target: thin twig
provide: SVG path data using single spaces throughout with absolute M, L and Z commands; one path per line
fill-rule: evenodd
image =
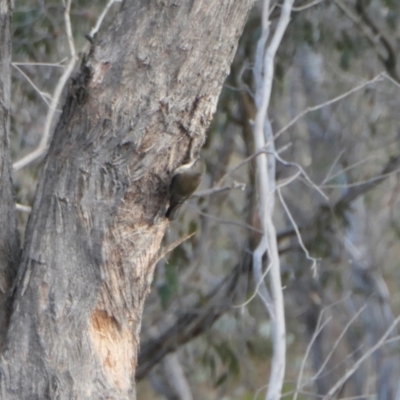
M 70 60 L 70 61 L 59 80 L 53 94 L 51 103 L 49 107 L 48 113 L 46 117 L 44 129 L 42 137 L 40 142 L 37 148 L 32 152 L 13 164 L 13 169 L 17 171 L 23 168 L 31 163 L 37 159 L 45 155 L 48 148 L 51 129 L 52 124 L 54 117 L 55 112 L 60 98 L 65 85 L 69 78 L 75 66 L 77 60 L 76 56 Z
M 363 355 L 356 361 L 352 367 L 348 369 L 346 373 L 334 384 L 328 392 L 323 398 L 323 400 L 332 400 L 335 394 L 342 386 L 357 370 L 363 362 L 367 359 L 377 350 L 385 344 L 387 338 L 391 333 L 395 327 L 399 324 L 400 320 L 400 316 L 395 319 L 391 325 L 377 342 L 376 344 L 367 350 L 365 350 Z
M 333 104 L 364 88 L 365 87 L 380 80 L 386 74 L 380 73 L 372 79 L 363 83 L 336 97 L 323 103 L 316 105 L 317 106 L 308 107 L 294 118 L 286 125 L 277 132 L 274 137 L 277 138 L 284 132 L 288 130 L 292 126 L 300 119 L 307 114 L 318 110 L 322 108 Z
M 268 249 L 268 243 L 267 238 L 264 233 L 258 246 L 253 253 L 253 270 L 254 280 L 257 288 L 256 292 L 266 308 L 269 314 L 271 320 L 271 324 L 273 329 L 276 324 L 276 316 L 275 308 L 267 287 L 263 278 L 264 274 L 262 270 L 262 258 Z M 271 271 L 271 268 L 267 268 L 267 271 Z M 273 341 L 275 336 L 273 335 Z M 271 376 L 270 379 L 271 382 Z
M 276 153 L 275 152 L 275 156 L 283 165 L 287 166 L 291 166 L 297 168 L 301 173 L 304 178 L 327 202 L 329 200 L 328 196 L 322 191 L 318 185 L 313 182 L 304 169 L 300 164 L 292 162 L 287 161 L 283 159 Z
M 12 63 L 12 66 L 21 73 L 24 77 L 29 83 L 37 92 L 46 104 L 46 105 L 50 107 L 50 103 L 47 101 L 52 98 L 51 97 L 48 93 L 44 92 L 41 91 L 29 77 L 23 70 L 16 65 L 17 64 Z
M 217 187 L 221 185 L 225 178 L 235 172 L 250 161 L 254 159 L 260 155 L 267 152 L 267 150 L 268 142 L 260 151 L 256 152 L 242 160 L 236 165 L 227 171 L 219 180 L 215 186 Z M 277 150 L 275 150 L 277 154 L 280 154 L 288 149 L 292 146 L 292 142 L 288 143 Z
M 300 119 L 309 113 L 313 112 L 325 107 L 333 104 L 343 99 L 369 85 L 378 81 L 383 77 L 389 80 L 400 88 L 400 84 L 384 72 L 382 72 L 374 77 L 374 78 L 361 84 L 338 96 L 323 103 L 319 104 L 315 106 L 308 107 L 291 120 L 290 122 L 274 134 L 274 138 L 277 138 L 295 124 Z M 224 179 L 229 175 L 233 173 L 241 167 L 250 161 L 267 151 L 268 141 L 263 147 L 237 164 L 237 165 L 230 169 L 218 182 L 216 186 L 221 185 Z M 282 149 L 279 149 L 278 154 L 290 147 L 291 143 L 290 143 Z M 318 190 L 319 187 L 311 181 L 312 186 Z M 295 166 L 299 167 L 297 163 Z M 326 197 L 324 194 L 323 196 L 325 199 Z M 311 178 L 305 178 L 308 180 Z
M 65 66 L 61 64 L 67 60 L 64 60 L 66 59 L 62 60 L 57 63 L 53 63 L 37 62 L 13 62 L 12 65 L 15 66 L 43 66 L 61 68 L 65 68 Z
M 153 266 L 157 263 L 169 253 L 172 251 L 181 244 L 192 237 L 196 232 L 195 230 L 194 232 L 193 232 L 178 239 L 159 251 L 159 253 L 156 257 L 155 259 L 152 263 Z
M 328 171 L 324 179 L 323 179 L 321 184 L 323 184 L 332 179 L 334 178 L 330 176 L 332 175 L 333 170 L 338 163 L 340 159 L 345 152 L 344 148 L 338 155 L 333 162 Z
M 332 165 L 330 170 L 325 178 L 321 183 L 321 187 L 325 187 L 326 182 L 328 182 L 343 174 L 344 173 L 357 167 L 364 164 L 374 158 L 377 157 L 371 154 L 363 159 L 356 162 L 352 164 L 345 168 L 340 169 L 339 171 L 332 175 L 331 174 L 334 167 L 334 165 Z M 341 156 L 344 152 L 344 150 L 343 150 L 339 156 Z
M 301 382 L 306 363 L 308 356 L 311 351 L 311 349 L 314 344 L 316 340 L 316 339 L 324 327 L 331 321 L 332 317 L 327 318 L 321 325 L 321 322 L 323 314 L 323 312 L 322 311 L 319 315 L 318 320 L 316 327 L 316 329 L 308 345 L 302 361 L 299 373 L 297 378 L 296 389 L 294 393 L 293 400 L 297 400 L 298 395 L 300 391 L 300 388 L 304 386 Z
M 366 308 L 366 305 L 363 305 L 353 316 L 347 323 L 336 340 L 331 350 L 320 367 L 319 369 L 310 380 L 315 380 L 320 375 L 330 359 L 331 358 L 343 337 L 353 323 Z
M 72 31 L 71 25 L 70 14 L 71 4 L 71 0 L 67 0 L 67 4 L 65 6 L 65 2 L 63 0 L 65 9 L 64 12 L 64 16 L 66 28 L 67 38 L 70 50 L 70 56 L 74 58 L 76 53 L 75 46 Z
M 398 87 L 400 88 L 400 86 L 399 82 L 394 79 L 389 75 L 385 73 L 381 74 L 387 79 L 391 81 L 393 83 Z
M 390 172 L 383 174 L 378 175 L 374 177 L 364 180 L 356 182 L 343 184 L 333 184 L 321 185 L 322 188 L 348 188 L 361 186 L 376 182 L 392 175 L 396 174 L 400 172 L 400 168 L 399 168 Z
M 98 18 L 96 24 L 92 29 L 90 32 L 90 36 L 93 37 L 99 30 L 104 19 L 113 3 L 116 1 L 114 0 L 109 0 L 102 12 Z
M 301 385 L 301 381 L 307 359 L 310 352 L 313 344 L 325 325 L 332 320 L 332 317 L 328 317 L 325 321 L 321 327 L 321 321 L 324 314 L 326 310 L 331 309 L 335 307 L 339 304 L 347 300 L 348 296 L 343 297 L 343 298 L 333 302 L 326 306 L 320 311 L 318 319 L 314 333 L 307 347 L 306 352 L 303 358 L 295 390 L 288 391 L 283 393 L 282 396 L 284 399 L 292 394 L 294 394 L 293 400 L 296 400 L 296 393 L 302 394 L 307 393 L 299 389 L 302 389 L 310 383 L 309 379 L 306 383 L 302 384 Z M 314 396 L 314 392 L 312 395 Z
M 279 180 L 276 185 L 276 189 L 279 189 L 284 187 L 288 185 L 294 181 L 301 175 L 301 171 L 297 171 L 295 174 L 285 179 Z
M 220 224 L 230 225 L 234 225 L 251 231 L 260 234 L 264 233 L 261 230 L 242 222 L 226 220 L 221 218 L 216 217 L 210 214 L 202 212 L 199 208 L 195 207 L 188 203 L 188 207 L 192 209 L 198 214 L 205 217 L 217 222 Z
M 209 189 L 200 191 L 198 191 L 191 196 L 191 199 L 205 197 L 218 193 L 232 190 L 233 189 L 238 189 L 242 191 L 245 190 L 246 185 L 243 183 L 235 182 L 231 185 L 229 185 L 221 187 L 213 187 Z
M 294 7 L 293 5 L 292 10 L 294 12 L 300 12 L 326 1 L 327 0 L 315 0 L 311 2 L 302 6 Z M 275 6 L 278 7 L 283 7 L 278 3 L 276 3 Z
M 45 155 L 48 149 L 52 125 L 57 105 L 58 105 L 62 92 L 75 66 L 78 59 L 73 41 L 71 23 L 69 14 L 70 12 L 71 0 L 68 0 L 65 7 L 64 16 L 71 58 L 59 80 L 51 98 L 51 103 L 46 117 L 43 134 L 38 147 L 32 152 L 15 163 L 13 165 L 14 170 L 17 171 L 28 165 L 37 159 Z
M 292 11 L 296 12 L 300 12 L 317 5 L 327 0 L 315 0 L 310 3 L 306 4 L 302 6 L 294 7 L 292 7 Z
M 16 204 L 16 210 L 21 212 L 30 213 L 31 211 L 31 207 L 29 206 L 24 205 L 17 203 Z
M 49 108 L 46 118 L 42 137 L 38 147 L 33 151 L 18 161 L 13 164 L 13 169 L 16 171 L 20 170 L 34 161 L 44 156 L 47 152 L 49 145 L 51 129 L 54 118 L 55 112 L 64 88 L 74 69 L 78 58 L 75 48 L 72 32 L 70 17 L 71 0 L 67 0 L 67 3 L 65 7 L 64 16 L 68 41 L 70 50 L 70 60 L 58 82 L 51 98 L 51 104 L 48 104 Z M 99 29 L 108 11 L 115 0 L 109 0 L 96 22 L 95 27 L 91 30 L 90 35 L 93 36 Z M 23 63 L 13 63 L 14 67 L 22 73 L 41 95 L 44 95 L 23 72 L 18 66 Z
M 250 303 L 258 294 L 259 296 L 259 290 L 263 283 L 265 278 L 270 270 L 271 266 L 271 264 L 270 263 L 258 281 L 254 290 L 252 294 L 246 301 L 242 303 L 237 305 L 233 305 L 234 308 L 240 308 L 244 307 Z M 270 303 L 267 303 L 267 306 L 270 307 Z
M 306 258 L 312 262 L 311 270 L 313 271 L 313 276 L 316 277 L 317 275 L 317 265 L 318 259 L 315 258 L 311 256 L 302 239 L 302 237 L 299 229 L 283 197 L 280 189 L 277 190 L 277 191 L 281 203 L 296 233 L 297 238 L 300 245 L 306 256 Z

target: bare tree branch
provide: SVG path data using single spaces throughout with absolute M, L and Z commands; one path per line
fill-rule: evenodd
M 271 95 L 274 72 L 274 58 L 290 20 L 293 0 L 285 0 L 282 7 L 280 17 L 270 42 L 267 47 L 270 25 L 269 17 L 270 13 L 270 0 L 265 0 L 263 4 L 262 25 L 262 32 L 257 47 L 255 59 L 254 76 L 256 92 L 255 99 L 257 110 L 253 129 L 255 152 L 261 152 L 265 146 L 268 154 L 260 154 L 256 159 L 256 171 L 259 200 L 258 204 L 261 226 L 264 233 L 258 245 L 253 254 L 253 266 L 254 278 L 259 288 L 259 296 L 263 301 L 270 315 L 273 334 L 273 355 L 266 400 L 280 400 L 285 371 L 286 355 L 286 334 L 279 254 L 276 232 L 272 217 L 274 212 L 274 199 L 276 187 L 275 176 L 275 168 L 276 158 L 273 134 L 270 122 L 267 115 Z M 267 249 L 271 265 L 270 276 L 270 283 L 272 298 L 270 298 L 266 287 L 263 283 L 262 258 Z
M 351 368 L 349 368 L 345 374 L 337 381 L 335 385 L 333 385 L 326 395 L 322 400 L 332 400 L 337 391 L 341 388 L 344 383 L 355 373 L 362 363 L 366 361 L 372 354 L 384 345 L 388 337 L 391 333 L 397 326 L 400 322 L 400 317 L 397 317 L 391 325 L 377 342 L 371 347 L 363 352 L 363 356 L 358 359 Z
M 175 350 L 195 337 L 209 329 L 216 320 L 224 313 L 232 307 L 232 303 L 235 298 L 237 285 L 243 273 L 248 273 L 250 260 L 250 257 L 244 257 L 243 264 L 239 264 L 222 282 L 207 295 L 203 297 L 199 303 L 189 311 L 183 312 L 177 319 L 175 323 L 158 337 L 143 344 L 140 351 L 136 376 L 138 380 L 144 378 L 154 365 L 155 365 L 167 354 Z
M 13 164 L 13 170 L 18 171 L 46 154 L 48 150 L 50 137 L 55 114 L 59 102 L 64 89 L 75 67 L 78 60 L 78 56 L 76 53 L 72 32 L 70 17 L 71 0 L 67 0 L 67 4 L 65 5 L 64 16 L 68 42 L 70 50 L 70 60 L 65 68 L 63 73 L 59 79 L 57 84 L 51 97 L 51 101 L 49 105 L 49 109 L 46 118 L 42 137 L 38 146 L 35 150 Z M 95 26 L 90 33 L 92 37 L 99 29 L 108 11 L 115 0 L 110 0 L 105 7 L 98 19 Z M 28 79 L 28 78 L 18 66 L 22 63 L 17 63 L 13 65 Z M 40 95 L 42 93 L 39 89 L 34 86 Z M 85 49 L 80 50 L 85 52 Z M 33 86 L 34 84 L 30 81 Z

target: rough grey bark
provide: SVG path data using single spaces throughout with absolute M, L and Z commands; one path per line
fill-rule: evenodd
M 12 314 L 0 366 L 1 399 L 135 399 L 135 373 L 143 304 L 152 279 L 155 260 L 166 226 L 167 189 L 173 170 L 189 157 L 189 153 L 197 154 L 204 140 L 224 80 L 229 70 L 252 0 L 213 0 L 159 1 L 137 0 L 123 3 L 120 13 L 107 33 L 94 41 L 90 54 L 83 62 L 79 75 L 73 80 L 44 165 L 26 232 L 26 238 L 13 296 Z
M 15 203 L 13 196 L 13 192 L 11 176 L 11 167 L 9 151 L 10 102 L 10 91 L 11 75 L 10 71 L 11 63 L 11 47 L 10 28 L 12 9 L 12 0 L 0 0 L 0 345 L 3 344 L 9 314 L 8 299 L 8 292 L 15 275 L 20 251 L 16 220 Z

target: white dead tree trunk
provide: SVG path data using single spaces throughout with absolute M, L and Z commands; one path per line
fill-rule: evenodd
M 256 89 L 256 102 L 257 112 L 253 130 L 256 153 L 265 151 L 257 157 L 256 167 L 260 221 L 263 234 L 253 256 L 254 275 L 259 294 L 269 313 L 271 320 L 273 340 L 273 356 L 268 388 L 266 395 L 266 400 L 280 400 L 285 371 L 286 351 L 286 338 L 284 304 L 280 271 L 280 264 L 276 232 L 273 220 L 276 187 L 275 176 L 275 166 L 276 160 L 273 134 L 267 112 L 270 100 L 274 70 L 274 59 L 284 33 L 289 23 L 293 0 L 285 0 L 277 26 L 270 41 L 268 42 L 270 26 L 269 16 L 270 12 L 270 0 L 264 0 L 262 19 L 262 34 L 257 46 L 256 60 L 254 74 Z M 269 296 L 267 288 L 262 282 L 264 275 L 262 271 L 262 257 L 267 250 L 269 258 L 270 280 L 271 297 Z

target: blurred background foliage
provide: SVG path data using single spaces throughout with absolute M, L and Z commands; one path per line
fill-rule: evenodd
M 272 101 L 269 113 L 276 136 L 276 146 L 282 160 L 278 163 L 277 179 L 282 197 L 291 214 L 278 200 L 275 218 L 279 238 L 286 311 L 288 357 L 284 399 L 317 399 L 326 394 L 346 372 L 354 368 L 354 373 L 335 391 L 335 398 L 395 400 L 400 398 L 400 359 L 397 328 L 393 325 L 400 310 L 399 282 L 400 236 L 399 202 L 400 182 L 400 66 L 397 58 L 400 48 L 400 3 L 396 0 L 325 0 L 307 8 L 308 1 L 297 0 L 291 22 L 277 56 Z M 256 3 L 241 39 L 235 60 L 221 95 L 203 152 L 208 169 L 198 195 L 185 205 L 177 221 L 172 222 L 164 239 L 167 244 L 193 232 L 197 233 L 159 262 L 143 318 L 142 345 L 138 375 L 138 399 L 241 399 L 264 399 L 271 358 L 270 321 L 254 291 L 250 254 L 258 242 L 260 232 L 255 197 L 253 160 L 252 123 L 254 115 L 252 68 L 256 43 L 260 34 L 260 3 Z M 63 17 L 64 7 L 61 0 L 16 0 L 13 21 L 13 89 L 11 137 L 12 155 L 14 161 L 33 151 L 40 141 L 52 93 L 70 56 Z M 87 35 L 107 2 L 79 0 L 72 3 L 71 20 L 76 49 L 83 54 L 89 46 Z M 28 207 L 32 204 L 41 164 L 40 160 L 14 173 L 17 202 Z M 120 3 L 114 3 L 103 24 L 103 29 L 112 21 Z M 280 14 L 279 2 L 273 2 L 272 27 Z M 293 220 L 299 229 L 304 244 L 311 256 L 306 255 L 295 232 Z M 291 121 L 307 108 L 325 104 L 305 114 L 287 128 Z M 21 235 L 29 213 L 19 212 Z M 389 329 L 390 333 L 375 352 L 370 350 Z M 336 101 L 329 101 L 357 87 L 355 91 Z M 303 172 L 289 183 L 300 167 Z M 373 84 L 365 83 L 383 73 Z M 221 188 L 209 195 L 209 188 Z M 312 258 L 318 259 L 315 270 Z M 365 355 L 364 363 L 356 364 Z

